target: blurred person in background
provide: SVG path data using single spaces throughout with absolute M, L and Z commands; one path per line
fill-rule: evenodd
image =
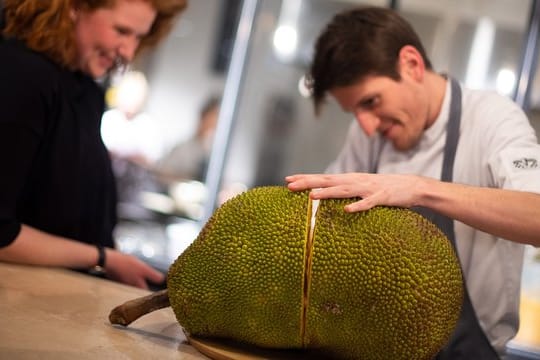
M 107 102 L 110 108 L 102 114 L 101 135 L 104 143 L 113 158 L 125 160 L 143 167 L 150 167 L 163 154 L 163 137 L 155 119 L 143 110 L 148 94 L 148 83 L 144 74 L 138 71 L 129 71 L 118 76 L 119 80 L 108 89 L 106 95 Z
M 216 96 L 212 96 L 203 105 L 200 112 L 196 131 L 192 137 L 185 141 L 180 143 L 175 146 L 155 163 L 153 170 L 160 175 L 165 183 L 167 179 L 178 180 L 189 180 L 204 181 L 207 166 L 212 147 L 213 140 L 218 118 L 220 106 L 220 97 Z
M 140 196 L 143 191 L 161 192 L 163 188 L 150 171 L 163 152 L 163 146 L 164 140 L 156 119 L 143 109 L 148 96 L 149 88 L 145 75 L 139 71 L 129 71 L 115 76 L 106 93 L 106 102 L 109 108 L 103 115 L 100 129 L 102 138 L 111 158 L 113 172 L 116 181 L 118 204 L 118 214 L 120 218 L 139 219 L 147 219 L 151 215 L 140 204 Z
M 116 219 L 116 192 L 109 156 L 100 136 L 100 123 L 104 108 L 104 93 L 97 81 L 129 63 L 141 51 L 157 44 L 169 31 L 175 18 L 187 6 L 184 0 L 4 0 L 4 25 L 0 40 L 0 161 L 4 165 L 0 183 L 0 261 L 25 264 L 60 267 L 98 273 L 120 282 L 144 288 L 150 283 L 161 283 L 164 275 L 136 258 L 116 251 L 113 236 Z
M 452 338 L 435 359 L 495 359 L 505 356 L 506 343 L 514 337 L 518 329 L 521 274 L 523 259 L 523 243 L 540 246 L 540 148 L 534 131 L 520 107 L 509 99 L 490 91 L 474 90 L 463 87 L 454 79 L 434 71 L 417 34 L 407 22 L 391 9 L 368 7 L 355 9 L 336 15 L 320 35 L 316 43 L 309 83 L 317 111 L 327 95 L 331 95 L 343 109 L 354 116 L 343 149 L 325 174 L 302 174 L 287 176 L 286 181 L 290 189 L 296 191 L 311 189 L 311 199 L 340 198 L 360 198 L 349 203 L 343 210 L 349 212 L 362 211 L 380 205 L 414 208 L 437 224 L 454 244 L 462 266 L 466 287 L 461 317 Z

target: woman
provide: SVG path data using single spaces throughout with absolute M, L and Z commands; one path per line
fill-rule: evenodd
M 158 43 L 169 32 L 174 18 L 187 6 L 185 0 L 4 0 L 5 24 L 0 41 L 0 160 L 3 167 L 0 183 L 0 261 L 85 270 L 97 269 L 111 279 L 147 289 L 147 282 L 158 283 L 163 281 L 163 275 L 138 259 L 114 250 L 113 231 L 116 220 L 116 193 L 109 157 L 100 137 L 100 123 L 104 105 L 103 91 L 95 81 L 130 62 L 141 51 Z

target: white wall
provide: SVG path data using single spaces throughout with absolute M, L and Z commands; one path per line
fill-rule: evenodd
M 181 16 L 168 38 L 147 60 L 146 71 L 149 80 L 150 92 L 145 110 L 153 116 L 163 132 L 166 146 L 170 147 L 179 141 L 188 138 L 195 129 L 199 111 L 206 98 L 213 94 L 222 92 L 224 84 L 224 75 L 214 73 L 211 69 L 212 59 L 219 29 L 221 2 L 213 0 L 197 0 L 189 2 L 188 8 Z

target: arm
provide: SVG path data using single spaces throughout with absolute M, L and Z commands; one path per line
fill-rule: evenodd
M 310 175 L 300 174 L 286 177 L 288 188 L 293 191 L 313 189 L 309 196 L 313 199 L 362 197 L 362 199 L 347 205 L 345 211 L 352 212 L 366 210 L 378 205 L 409 207 L 418 206 L 426 207 L 480 230 L 512 241 L 540 246 L 540 194 L 529 192 L 477 187 L 444 182 L 414 175 L 393 175 L 353 173 L 329 175 L 317 174 Z
M 98 253 L 95 246 L 46 233 L 26 225 L 22 225 L 20 233 L 11 244 L 0 249 L 0 261 L 34 265 L 84 269 L 97 265 Z M 107 248 L 105 268 L 107 272 L 107 276 L 114 280 L 142 288 L 148 288 L 146 280 L 156 283 L 162 282 L 165 278 L 162 274 L 143 262 L 132 256 L 121 253 L 113 249 Z

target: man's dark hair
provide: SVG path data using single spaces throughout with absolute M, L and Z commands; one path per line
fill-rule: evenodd
M 361 7 L 337 13 L 316 40 L 314 58 L 307 79 L 307 85 L 311 90 L 317 114 L 328 91 L 336 87 L 351 85 L 369 75 L 386 76 L 396 80 L 401 80 L 397 67 L 399 52 L 403 46 L 410 45 L 416 48 L 422 56 L 426 68 L 431 69 L 432 67 L 418 36 L 410 24 L 394 11 L 388 8 L 376 7 Z

